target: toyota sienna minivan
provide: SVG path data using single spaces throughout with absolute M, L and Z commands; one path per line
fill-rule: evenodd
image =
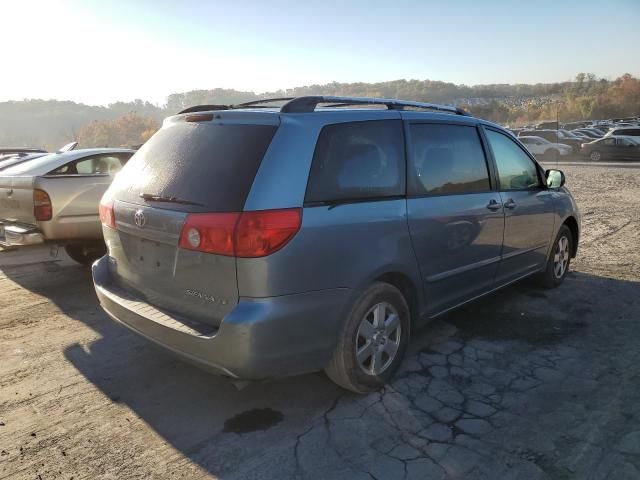
M 535 274 L 546 287 L 558 286 L 565 278 L 580 237 L 580 219 L 576 205 L 566 187 L 563 172 L 543 169 L 511 133 L 496 125 L 473 117 L 456 107 L 381 99 L 330 97 L 300 97 L 291 99 L 264 100 L 234 106 L 208 105 L 193 107 L 165 120 L 162 127 L 130 160 L 101 199 L 100 214 L 108 253 L 93 265 L 94 284 L 102 306 L 109 315 L 142 336 L 189 361 L 233 378 L 263 379 L 323 370 L 338 384 L 357 393 L 381 388 L 400 365 L 412 332 L 428 320 L 521 279 Z

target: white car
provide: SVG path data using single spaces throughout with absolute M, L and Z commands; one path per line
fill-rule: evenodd
M 547 161 L 552 161 L 561 156 L 566 156 L 572 153 L 572 148 L 571 146 L 559 143 L 553 143 L 541 137 L 533 136 L 523 136 L 518 138 L 532 154 Z

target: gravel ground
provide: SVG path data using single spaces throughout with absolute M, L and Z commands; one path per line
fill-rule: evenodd
M 230 479 L 334 478 L 355 479 L 640 479 L 640 233 L 640 169 L 587 166 L 562 166 L 584 217 L 580 252 L 564 285 L 553 291 L 538 290 L 531 282 L 517 285 L 433 322 L 416 336 L 398 377 L 382 392 L 362 397 L 340 391 L 320 373 L 266 383 L 242 385 L 206 374 L 163 353 L 108 319 L 99 309 L 87 272 L 63 256 L 52 260 L 44 249 L 0 254 L 0 478 L 51 479 L 217 478 Z

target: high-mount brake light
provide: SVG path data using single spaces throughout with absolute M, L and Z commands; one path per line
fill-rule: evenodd
M 211 114 L 193 114 L 185 117 L 185 122 L 200 122 L 209 121 L 213 120 L 213 115 Z
M 302 216 L 300 208 L 288 209 L 270 210 L 236 213 L 196 213 L 188 215 L 182 228 L 179 244 L 181 248 L 215 254 L 248 258 L 262 257 L 272 254 L 287 244 L 300 229 Z

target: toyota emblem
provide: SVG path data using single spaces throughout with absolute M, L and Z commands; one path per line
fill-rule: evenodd
M 137 227 L 142 228 L 145 226 L 146 220 L 143 211 L 139 209 L 135 212 L 134 217 L 134 221 Z

